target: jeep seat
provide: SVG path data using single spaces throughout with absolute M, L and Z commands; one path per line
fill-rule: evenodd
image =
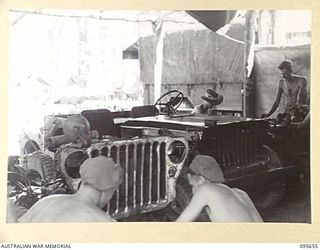
M 116 129 L 111 111 L 107 109 L 98 109 L 96 110 L 83 110 L 81 113 L 82 117 L 83 116 L 89 121 L 91 130 L 97 130 L 99 133 L 100 140 L 104 135 L 116 136 Z
M 137 106 L 133 107 L 131 111 L 131 115 L 133 118 L 144 117 L 150 116 L 154 116 L 158 114 L 159 114 L 159 110 L 153 105 L 146 105 L 144 106 Z

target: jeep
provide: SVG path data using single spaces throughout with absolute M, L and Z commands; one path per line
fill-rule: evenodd
M 266 144 L 270 130 L 269 122 L 265 120 L 231 116 L 213 115 L 203 115 L 179 112 L 178 108 L 184 95 L 179 91 L 171 91 L 164 95 L 153 105 L 134 107 L 129 115 L 121 118 L 122 122 L 116 123 L 115 114 L 111 114 L 112 121 L 111 123 L 101 117 L 98 120 L 99 112 L 104 114 L 105 110 L 93 110 L 85 113 L 93 128 L 100 130 L 100 138 L 93 142 L 89 148 L 83 148 L 73 147 L 67 144 L 60 146 L 55 153 L 55 164 L 71 189 L 75 192 L 80 182 L 79 169 L 82 162 L 88 157 L 95 157 L 99 155 L 105 155 L 112 158 L 121 165 L 125 173 L 125 179 L 109 203 L 104 208 L 110 215 L 117 219 L 122 219 L 130 216 L 162 209 L 168 206 L 178 213 L 187 205 L 192 194 L 190 186 L 187 181 L 186 176 L 188 165 L 196 154 L 210 155 L 217 160 L 225 176 L 226 184 L 246 190 L 253 199 L 258 209 L 266 209 L 276 204 L 284 195 L 287 183 L 301 172 L 301 168 L 293 165 L 284 164 L 276 152 Z M 113 130 L 107 129 L 106 134 L 98 125 L 103 123 L 114 126 Z M 163 98 L 172 95 L 177 95 L 164 103 Z M 110 131 L 118 131 L 109 136 Z

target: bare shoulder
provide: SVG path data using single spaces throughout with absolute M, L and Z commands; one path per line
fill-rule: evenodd
M 296 81 L 300 83 L 302 83 L 302 84 L 307 82 L 307 78 L 305 76 L 297 75 L 294 74 L 292 75 L 295 80 Z
M 299 79 L 308 79 L 304 76 L 295 74 L 292 74 L 293 77 Z
M 206 183 L 199 188 L 199 192 L 210 195 L 210 196 L 214 195 L 217 196 L 226 195 L 230 193 L 231 189 L 231 188 L 224 184 L 220 183 Z
M 246 198 L 250 198 L 248 194 L 244 191 L 240 189 L 236 188 L 232 188 L 232 191 L 238 196 L 245 197 Z
M 40 207 L 51 204 L 58 202 L 64 195 L 60 195 L 61 194 L 57 195 L 53 195 L 47 196 L 39 200 L 34 204 L 33 205 L 30 209 L 34 209 L 38 207 Z
M 240 189 L 236 188 L 232 188 L 222 183 L 207 183 L 210 185 L 204 185 L 204 187 L 203 188 L 207 191 L 203 191 L 210 195 L 210 197 L 214 197 L 219 200 L 226 200 L 233 199 L 236 197 L 247 202 L 251 201 L 251 200 L 248 194 L 244 191 Z
M 66 199 L 71 197 L 74 195 L 66 194 L 53 194 L 55 195 L 50 195 L 43 198 L 38 201 L 39 202 L 47 202 L 51 200 L 57 200 Z
M 82 221 L 88 222 L 92 221 L 93 222 L 114 222 L 116 221 L 105 212 L 99 208 L 95 206 L 82 206 L 81 209 L 76 210 L 78 211 L 75 211 L 77 215 L 77 218 L 81 218 Z

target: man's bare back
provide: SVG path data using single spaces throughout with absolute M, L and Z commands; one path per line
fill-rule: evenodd
M 246 192 L 236 188 L 231 188 L 223 184 L 213 183 L 209 183 L 203 186 L 204 191 L 200 191 L 205 195 L 210 197 L 214 196 L 215 198 L 208 199 L 208 204 L 207 212 L 209 217 L 211 221 L 222 222 L 261 222 L 263 221 L 261 217 L 257 211 L 253 203 L 249 197 Z
M 72 195 L 54 195 L 46 197 L 39 201 L 33 206 L 30 209 L 27 214 L 26 214 L 19 219 L 19 222 L 24 222 L 33 223 L 42 222 L 46 223 L 55 222 L 107 222 L 116 221 L 97 207 L 91 204 L 83 202 L 76 194 Z
M 176 221 L 194 221 L 200 213 L 204 206 L 206 210 L 211 221 L 216 222 L 263 222 L 262 218 L 257 211 L 253 203 L 249 197 L 244 191 L 235 188 L 233 189 L 223 184 L 217 183 L 207 183 L 198 188 L 193 196 L 191 201 L 187 207 L 179 217 Z
M 210 156 L 204 155 L 196 155 L 189 166 L 188 180 L 193 190 L 193 197 L 188 205 L 176 220 L 179 222 L 195 221 L 198 217 L 204 208 L 206 208 L 207 213 L 211 221 L 216 222 L 261 222 L 263 221 L 250 198 L 244 191 L 236 188 L 231 188 L 224 184 L 225 181 L 223 173 L 216 160 Z
M 23 223 L 44 222 L 109 222 L 116 221 L 103 211 L 103 207 L 109 202 L 115 192 L 118 188 L 122 181 L 123 169 L 112 160 L 114 159 L 103 156 L 100 156 L 86 159 L 80 166 L 81 185 L 75 194 L 59 194 L 48 196 L 36 202 L 18 221 Z

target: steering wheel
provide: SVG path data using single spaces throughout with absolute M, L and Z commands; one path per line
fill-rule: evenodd
M 172 114 L 177 114 L 177 110 L 182 103 L 184 98 L 184 96 L 182 92 L 177 90 L 172 90 L 165 93 L 155 102 L 154 107 L 159 106 L 160 113 L 165 113 L 169 115 Z M 162 109 L 161 106 L 164 106 Z

